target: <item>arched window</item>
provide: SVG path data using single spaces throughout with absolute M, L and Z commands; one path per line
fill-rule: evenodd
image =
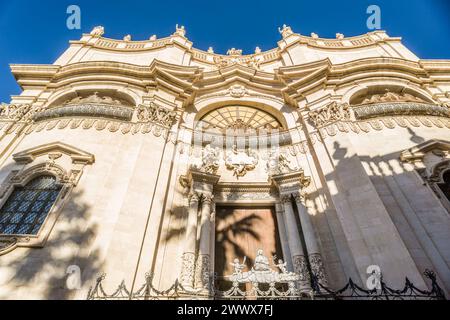
M 440 188 L 449 201 L 450 201 L 450 170 L 448 170 L 444 173 L 443 178 L 444 183 L 440 184 L 439 185 Z
M 224 131 L 228 129 L 235 130 L 241 129 L 245 130 L 250 129 L 258 130 L 263 129 L 269 131 L 273 129 L 282 129 L 280 122 L 275 117 L 269 113 L 253 107 L 237 105 L 229 105 L 231 106 L 226 106 L 213 110 L 201 118 L 200 124 L 205 131 L 212 128 Z
M 49 212 L 56 200 L 62 187 L 56 183 L 55 177 L 47 175 L 43 175 L 33 179 L 23 187 L 16 187 L 11 194 L 0 210 L 0 234 L 13 235 L 37 235 Z

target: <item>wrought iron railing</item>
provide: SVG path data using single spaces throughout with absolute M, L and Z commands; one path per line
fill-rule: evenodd
M 381 277 L 379 287 L 371 290 L 365 289 L 358 285 L 350 278 L 347 284 L 338 290 L 333 290 L 319 283 L 314 275 L 311 278 L 312 290 L 308 292 L 300 292 L 295 282 L 290 282 L 281 289 L 274 283 L 266 284 L 263 289 L 260 284 L 252 283 L 250 289 L 242 290 L 239 283 L 234 282 L 229 290 L 219 291 L 212 282 L 209 290 L 200 289 L 196 290 L 184 288 L 178 280 L 167 290 L 158 290 L 153 285 L 153 275 L 148 273 L 144 284 L 134 292 L 127 289 L 125 282 L 121 283 L 115 291 L 109 294 L 105 290 L 103 285 L 106 275 L 102 274 L 96 281 L 95 285 L 89 289 L 87 300 L 166 300 L 189 299 L 243 300 L 252 299 L 279 300 L 303 300 L 307 299 L 328 300 L 409 300 L 446 300 L 444 292 L 437 283 L 436 275 L 433 271 L 427 270 L 423 273 L 431 283 L 431 290 L 418 289 L 407 277 L 403 289 L 394 289 L 388 286 Z

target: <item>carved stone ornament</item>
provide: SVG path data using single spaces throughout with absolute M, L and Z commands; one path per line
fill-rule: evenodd
M 193 287 L 195 274 L 195 254 L 190 252 L 188 252 L 183 254 L 182 259 L 182 267 L 180 279 L 181 283 L 185 286 L 189 287 Z
M 176 30 L 174 34 L 174 35 L 178 35 L 182 37 L 185 37 L 186 33 L 186 30 L 184 26 L 179 26 L 177 23 L 176 28 Z
M 263 284 L 278 283 L 286 283 L 300 280 L 300 276 L 293 272 L 288 272 L 286 266 L 287 264 L 280 259 L 277 261 L 276 257 L 273 257 L 273 264 L 281 271 L 279 272 L 272 269 L 269 262 L 269 259 L 264 255 L 263 250 L 259 249 L 252 268 L 246 272 L 242 272 L 245 268 L 246 256 L 241 264 L 238 258 L 231 263 L 234 269 L 234 273 L 224 277 L 232 282 L 243 283 Z
M 293 262 L 294 270 L 299 276 L 299 280 L 307 282 L 310 281 L 310 277 L 306 259 L 303 255 L 298 255 L 293 257 Z
M 359 106 L 354 108 L 354 112 L 356 119 L 360 120 L 372 118 L 382 116 L 393 116 L 406 115 L 408 116 L 417 115 L 434 116 L 450 118 L 450 109 L 442 105 L 435 105 L 416 102 L 402 103 L 398 103 L 390 102 L 392 103 L 372 104 Z
M 0 235 L 0 256 L 5 254 L 13 250 L 17 245 L 18 239 L 15 237 L 1 237 Z
M 229 95 L 234 98 L 241 98 L 247 95 L 248 93 L 247 89 L 244 86 L 240 85 L 234 85 L 230 87 L 228 91 Z
M 227 51 L 227 55 L 234 56 L 241 56 L 242 54 L 242 50 L 233 48 L 232 48 Z
M 318 127 L 325 125 L 329 123 L 341 120 L 350 120 L 350 112 L 348 103 L 341 104 L 333 102 L 328 105 L 320 109 L 309 112 L 309 117 L 313 124 Z
M 109 96 L 100 96 L 98 92 L 94 92 L 94 93 L 90 95 L 85 97 L 79 96 L 65 102 L 64 105 L 75 105 L 87 103 L 100 104 L 116 105 L 118 106 L 123 105 L 123 102 L 119 100 Z
M 138 121 L 143 122 L 149 122 L 156 123 L 162 126 L 167 127 L 171 127 L 176 120 L 176 112 L 157 105 L 152 102 L 149 106 L 145 105 L 139 105 L 136 110 L 137 116 Z
M 238 151 L 237 147 L 235 144 L 232 151 L 228 152 L 225 162 L 227 169 L 234 171 L 234 176 L 238 178 L 245 176 L 247 172 L 254 169 L 258 163 L 258 158 L 257 153 L 249 149 L 247 152 L 242 151 Z
M 275 175 L 297 171 L 298 171 L 298 168 L 296 167 L 291 166 L 290 162 L 286 157 L 286 156 L 278 151 L 274 150 L 272 150 L 271 152 L 270 150 L 269 158 L 266 165 L 266 169 L 270 176 L 271 175 Z
M 310 254 L 309 256 L 309 260 L 312 274 L 314 275 L 319 283 L 324 286 L 327 286 L 327 280 L 323 263 L 321 255 L 318 253 L 314 254 Z
M 209 255 L 204 254 L 206 255 L 200 255 L 197 260 L 195 272 L 195 287 L 207 290 L 209 290 L 210 286 L 210 259 Z
M 283 38 L 283 39 L 293 34 L 293 32 L 290 26 L 287 26 L 285 23 L 282 28 L 279 28 L 279 31 Z
M 236 53 L 239 51 L 235 51 L 236 54 L 235 54 L 228 56 L 220 56 L 218 55 L 214 56 L 214 61 L 216 65 L 219 69 L 234 65 L 235 64 L 248 67 L 253 68 L 258 70 L 263 59 L 259 56 L 252 55 L 248 56 L 242 56 Z
M 382 94 L 375 94 L 363 100 L 362 104 L 369 104 L 387 102 L 425 102 L 425 101 L 419 98 L 407 93 L 398 93 L 386 91 L 386 93 Z
M 27 104 L 23 105 L 19 105 L 7 104 L 2 103 L 0 107 L 0 118 L 10 120 L 18 121 L 22 119 L 30 110 L 31 106 Z
M 98 26 L 94 27 L 90 33 L 90 35 L 91 35 L 95 37 L 100 37 L 104 35 L 105 31 L 103 26 Z
M 191 167 L 199 171 L 204 172 L 210 174 L 216 174 L 219 168 L 220 162 L 220 157 L 221 153 L 219 148 L 212 148 L 210 144 L 207 144 L 202 150 L 202 155 L 200 159 L 195 158 L 191 160 Z

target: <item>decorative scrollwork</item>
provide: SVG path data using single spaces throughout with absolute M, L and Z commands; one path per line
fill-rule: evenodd
M 136 110 L 137 116 L 138 121 L 143 122 L 150 122 L 155 123 L 167 128 L 172 126 L 176 120 L 176 112 L 162 107 L 156 104 L 152 103 L 149 106 L 145 105 L 139 105 Z
M 206 254 L 202 255 L 199 255 L 199 256 L 196 263 L 195 278 L 195 287 L 200 289 L 209 290 L 210 288 L 210 256 Z
M 20 121 L 30 110 L 31 106 L 27 104 L 22 105 L 6 104 L 1 104 L 0 109 L 0 118 L 16 121 Z
M 187 252 L 183 254 L 182 259 L 182 267 L 180 279 L 182 284 L 189 287 L 192 287 L 194 283 L 195 269 L 195 254 L 190 252 Z
M 311 268 L 311 272 L 319 283 L 325 286 L 327 285 L 327 280 L 325 271 L 321 255 L 318 253 L 314 253 L 316 254 L 310 254 L 309 256 L 309 260 Z
M 247 172 L 254 169 L 258 163 L 258 157 L 256 153 L 249 149 L 247 152 L 242 151 L 238 151 L 237 147 L 235 144 L 232 151 L 228 152 L 227 157 L 225 162 L 227 169 L 234 171 L 234 176 L 238 178 L 245 176 Z
M 153 274 L 147 273 L 145 279 L 145 283 L 135 291 L 130 292 L 123 281 L 113 293 L 109 294 L 104 290 L 103 283 L 106 278 L 106 274 L 101 274 L 97 279 L 94 286 L 89 289 L 87 296 L 88 300 L 167 300 L 184 299 L 188 296 L 192 299 L 216 298 L 217 299 L 250 299 L 258 298 L 271 299 L 305 299 L 328 300 L 353 299 L 394 300 L 445 300 L 446 298 L 444 293 L 437 282 L 435 273 L 427 269 L 424 274 L 431 282 L 431 290 L 423 290 L 416 287 L 407 277 L 403 289 L 394 289 L 388 286 L 381 278 L 380 289 L 367 290 L 357 285 L 351 278 L 341 289 L 333 290 L 317 281 L 317 278 L 313 275 L 311 279 L 313 291 L 309 294 L 302 294 L 296 287 L 295 282 L 288 282 L 286 288 L 279 288 L 276 283 L 263 284 L 269 288 L 261 288 L 258 283 L 250 283 L 251 287 L 249 290 L 242 290 L 240 282 L 233 282 L 230 289 L 223 291 L 218 290 L 215 285 L 215 281 L 211 281 L 211 288 L 208 293 L 202 289 L 193 290 L 185 287 L 177 280 L 172 286 L 165 290 L 158 290 L 153 285 Z
M 328 105 L 320 109 L 309 112 L 309 117 L 312 122 L 316 127 L 320 127 L 333 122 L 341 120 L 350 120 L 350 114 L 349 105 L 346 103 L 340 104 L 336 102 L 333 102 Z

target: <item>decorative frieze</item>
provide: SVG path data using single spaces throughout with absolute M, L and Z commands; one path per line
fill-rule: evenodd
M 450 118 L 450 109 L 443 105 L 437 105 L 422 103 L 415 101 L 416 102 L 402 103 L 380 103 L 373 105 L 360 106 L 354 108 L 354 113 L 357 120 L 361 120 L 368 119 L 376 117 L 385 116 L 391 116 L 408 115 L 412 116 L 416 115 L 429 116 L 433 116 Z
M 10 104 L 6 104 L 2 103 L 0 107 L 0 119 L 4 119 L 8 120 L 19 121 L 30 111 L 31 107 L 29 104 L 19 105 Z
M 270 175 L 275 175 L 293 172 L 298 170 L 299 169 L 293 166 L 292 166 L 290 162 L 283 153 L 279 152 L 279 150 L 272 150 L 269 154 L 269 158 L 266 165 L 266 170 L 269 174 Z
M 167 128 L 172 126 L 175 122 L 177 118 L 177 115 L 175 111 L 165 108 L 154 103 L 149 104 L 151 105 L 138 105 L 136 112 L 138 121 L 142 122 L 146 122 L 155 123 Z
M 314 253 L 309 255 L 309 261 L 311 269 L 312 274 L 314 275 L 316 279 L 321 285 L 326 286 L 328 285 L 328 283 L 325 271 L 324 265 L 322 259 L 321 254 L 317 253 Z
M 182 257 L 182 265 L 180 277 L 181 284 L 184 286 L 192 288 L 194 284 L 195 272 L 195 253 L 189 252 L 185 252 Z
M 309 114 L 309 118 L 316 127 L 320 127 L 333 122 L 341 120 L 350 120 L 350 114 L 349 105 L 346 103 L 341 103 L 333 102 L 328 105 L 324 107 L 317 110 L 311 111 Z
M 210 256 L 207 254 L 200 254 L 197 259 L 196 265 L 195 276 L 195 287 L 198 289 L 210 290 L 210 267 L 211 263 L 210 260 Z
M 132 109 L 128 107 L 117 106 L 96 104 L 78 104 L 76 105 L 70 105 L 59 107 L 47 109 L 41 112 L 37 113 L 33 116 L 33 121 L 39 121 L 47 119 L 57 118 L 64 117 L 96 117 L 112 119 L 116 119 L 124 121 L 130 121 L 132 117 L 133 113 Z
M 297 255 L 293 257 L 292 258 L 294 272 L 299 275 L 299 281 L 307 283 L 311 282 L 310 281 L 310 276 L 307 263 L 305 256 L 301 255 Z
M 370 96 L 366 98 L 362 101 L 362 104 L 371 104 L 387 102 L 420 102 L 424 103 L 425 101 L 420 98 L 407 93 L 398 93 L 387 90 L 384 94 L 375 94 Z
M 196 169 L 196 170 L 210 174 L 216 174 L 219 168 L 220 162 L 220 152 L 219 148 L 213 148 L 208 144 L 202 149 L 202 153 L 201 160 L 194 158 L 191 162 L 191 167 Z
M 249 184 L 239 185 L 228 183 L 219 183 L 215 188 L 214 196 L 216 201 L 223 202 L 253 202 L 258 201 L 271 202 L 275 202 L 278 198 L 278 194 L 276 190 L 269 184 Z

